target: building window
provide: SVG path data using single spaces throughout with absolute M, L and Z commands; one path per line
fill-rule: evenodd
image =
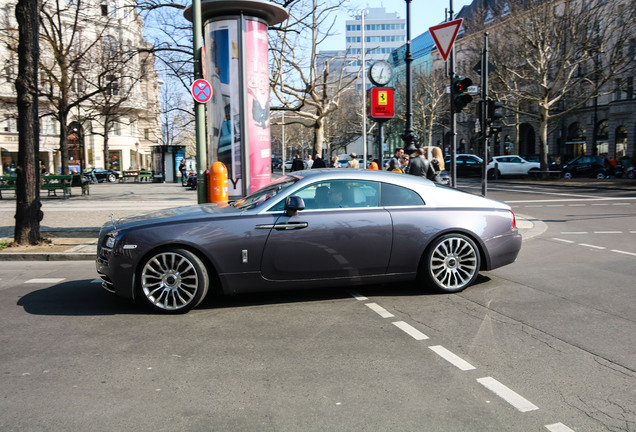
M 107 95 L 111 96 L 115 96 L 119 95 L 119 89 L 118 80 L 116 76 L 112 75 L 108 75 L 106 78 L 106 89 L 105 91 Z

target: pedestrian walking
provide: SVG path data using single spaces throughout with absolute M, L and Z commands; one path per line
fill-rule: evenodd
M 390 171 L 394 171 L 403 172 L 402 159 L 404 155 L 404 149 L 401 147 L 397 147 L 395 150 L 394 156 L 389 162 L 387 170 Z
M 319 154 L 316 154 L 311 168 L 317 168 L 315 169 L 322 168 L 326 168 L 326 164 L 325 161 L 321 158 Z
M 439 178 L 430 162 L 424 157 L 425 151 L 424 147 L 417 150 L 417 155 L 412 158 L 409 163 L 406 173 L 412 175 L 423 177 L 428 179 L 437 183 L 441 183 L 441 179 Z
M 351 160 L 349 162 L 348 160 L 347 168 L 359 168 L 359 162 L 357 159 L 357 154 L 352 152 L 350 155 Z
M 300 156 L 300 154 L 297 154 L 292 162 L 291 171 L 299 171 L 304 169 L 304 165 L 303 161 Z

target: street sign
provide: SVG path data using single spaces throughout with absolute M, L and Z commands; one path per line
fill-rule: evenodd
M 368 99 L 367 113 L 371 118 L 376 120 L 389 119 L 394 117 L 394 88 L 382 88 L 374 87 L 367 91 L 367 101 Z
M 429 28 L 429 31 L 444 61 L 446 61 L 452 48 L 457 35 L 464 19 L 458 19 L 435 26 Z
M 196 102 L 203 103 L 207 103 L 212 97 L 213 91 L 211 86 L 206 80 L 202 79 L 198 79 L 193 82 L 191 87 L 191 91 L 192 95 Z

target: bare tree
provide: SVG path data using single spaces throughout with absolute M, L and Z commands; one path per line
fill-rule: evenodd
M 505 22 L 491 30 L 490 46 L 491 60 L 496 69 L 490 74 L 492 92 L 500 101 L 506 101 L 506 108 L 523 116 L 537 120 L 539 125 L 540 156 L 542 170 L 547 170 L 548 140 L 548 128 L 551 121 L 574 112 L 585 106 L 592 99 L 613 91 L 612 82 L 619 77 L 624 76 L 634 65 L 633 57 L 626 55 L 627 45 L 634 37 L 636 27 L 632 2 L 609 2 L 602 0 L 575 1 L 547 0 L 540 3 L 533 3 L 525 10 L 523 2 L 517 2 L 516 9 Z
M 441 125 L 437 119 L 442 118 L 448 115 L 448 95 L 445 90 L 447 80 L 442 70 L 434 70 L 422 73 L 415 74 L 413 86 L 413 109 L 414 129 L 420 131 L 420 137 L 423 138 L 424 145 L 432 145 L 432 137 L 434 128 Z
M 321 67 L 318 61 L 320 44 L 332 33 L 335 22 L 335 14 L 344 8 L 345 0 L 335 0 L 324 2 L 313 0 L 292 2 L 288 4 L 290 16 L 283 27 L 276 29 L 274 37 L 270 39 L 271 61 L 272 68 L 270 82 L 274 95 L 284 109 L 294 111 L 306 127 L 312 128 L 314 133 L 313 146 L 313 153 L 322 153 L 325 137 L 325 119 L 337 110 L 343 93 L 357 78 L 347 74 L 344 66 L 332 71 L 332 62 L 346 62 L 346 57 L 326 59 Z
M 14 239 L 17 244 L 34 244 L 41 240 L 40 229 L 40 222 L 43 218 L 39 193 L 40 188 L 39 155 L 38 83 L 39 35 L 39 12 L 40 4 L 38 0 L 18 0 L 15 11 L 18 24 L 19 41 L 18 52 L 18 75 L 16 82 L 18 113 L 19 147 L 17 172 L 16 201 L 16 222 L 14 234 Z

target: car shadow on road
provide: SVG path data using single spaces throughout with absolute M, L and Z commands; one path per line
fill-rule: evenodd
M 148 314 L 148 310 L 136 304 L 129 300 L 120 298 L 104 290 L 99 283 L 93 283 L 91 279 L 68 281 L 30 292 L 19 299 L 17 305 L 23 307 L 26 312 L 33 315 L 90 316 L 128 314 Z
M 99 283 L 87 279 L 60 283 L 49 287 L 33 291 L 20 298 L 16 305 L 23 307 L 26 313 L 34 315 L 65 316 L 148 315 L 158 314 L 143 305 L 118 297 L 104 290 Z M 416 282 L 405 282 L 407 283 L 379 284 L 262 292 L 231 295 L 211 294 L 196 308 L 207 310 L 254 306 L 328 301 L 351 298 L 355 295 L 368 297 L 407 296 L 424 296 L 447 295 L 435 292 Z M 480 285 L 490 280 L 487 276 L 479 275 L 473 286 Z

